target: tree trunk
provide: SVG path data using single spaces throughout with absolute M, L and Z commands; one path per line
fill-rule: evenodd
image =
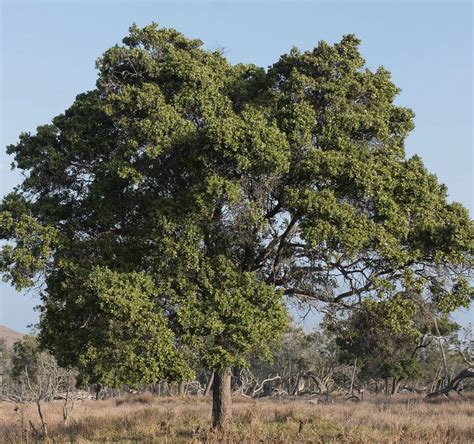
M 95 399 L 96 401 L 99 400 L 99 396 L 102 388 L 102 385 L 100 384 L 95 384 L 95 388 L 94 386 L 95 392 Z
M 40 418 L 43 432 L 44 438 L 47 442 L 49 442 L 48 429 L 47 424 L 44 417 L 39 400 L 36 400 L 36 402 L 38 414 Z
M 228 430 L 231 422 L 232 416 L 231 382 L 231 368 L 225 368 L 214 371 L 213 394 L 212 419 L 212 424 L 214 428 L 224 431 Z
M 352 396 L 353 394 L 353 389 L 355 376 L 357 365 L 357 359 L 356 357 L 354 364 L 352 373 L 351 377 L 351 381 L 349 394 Z
M 392 396 L 396 394 L 397 394 L 400 388 L 402 380 L 401 378 L 395 378 L 394 376 L 392 383 L 391 397 Z
M 448 370 L 446 356 L 444 348 L 440 331 L 435 317 L 434 319 L 434 323 L 436 330 L 436 331 L 438 338 L 438 343 L 441 353 L 445 380 L 446 385 L 450 383 L 450 376 Z
M 210 392 L 213 385 L 214 377 L 214 372 L 212 372 L 209 377 L 203 394 L 204 396 L 208 396 Z

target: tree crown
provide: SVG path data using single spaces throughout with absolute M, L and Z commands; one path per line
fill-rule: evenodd
M 321 41 L 313 51 L 292 50 L 267 70 L 251 65 L 230 65 L 219 51 L 206 51 L 199 40 L 191 40 L 176 31 L 151 25 L 141 29 L 133 26 L 121 45 L 113 46 L 96 62 L 99 74 L 95 90 L 78 95 L 70 108 L 33 134 L 21 134 L 19 143 L 6 148 L 26 175 L 22 184 L 2 201 L 0 236 L 13 242 L 2 248 L 2 272 L 19 288 L 31 285 L 39 270 L 45 278 L 41 321 L 43 341 L 66 363 L 80 366 L 98 379 L 122 381 L 185 374 L 187 365 L 177 357 L 196 351 L 210 368 L 243 364 L 249 352 L 268 354 L 268 342 L 282 333 L 286 318 L 282 296 L 298 297 L 300 301 L 349 306 L 366 298 L 391 299 L 403 289 L 430 297 L 446 311 L 468 304 L 472 294 L 468 280 L 473 248 L 473 226 L 466 209 L 457 203 L 448 204 L 446 188 L 427 171 L 418 157 L 404 158 L 404 139 L 413 127 L 413 111 L 393 104 L 398 91 L 386 69 L 368 70 L 358 51 L 359 40 L 350 34 L 333 46 Z M 105 370 L 122 353 L 126 367 Z

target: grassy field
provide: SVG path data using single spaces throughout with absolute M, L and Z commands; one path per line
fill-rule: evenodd
M 254 443 L 284 443 L 288 442 L 337 443 L 474 443 L 474 397 L 456 398 L 448 402 L 424 402 L 422 397 L 400 396 L 390 399 L 379 396 L 357 403 L 342 400 L 327 404 L 318 404 L 308 399 L 288 399 L 278 398 L 254 400 L 243 398 L 234 398 L 234 423 L 232 432 L 227 436 L 225 442 Z M 210 399 L 193 397 L 183 398 L 158 398 L 146 393 L 101 401 L 85 400 L 77 406 L 65 426 L 62 422 L 60 402 L 44 405 L 44 412 L 52 443 L 71 442 L 77 443 L 100 442 L 156 442 L 179 443 L 222 442 L 224 438 L 210 431 Z M 34 429 L 41 430 L 40 424 L 35 405 L 26 405 L 22 421 L 20 410 L 15 411 L 12 404 L 0 403 L 0 442 L 30 442 L 39 441 Z

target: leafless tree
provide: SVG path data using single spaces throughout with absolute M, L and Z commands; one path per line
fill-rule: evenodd
M 35 403 L 41 426 L 41 431 L 37 430 L 33 422 L 29 421 L 33 434 L 40 438 L 48 439 L 48 426 L 42 406 L 44 402 L 52 402 L 55 400 L 63 400 L 62 410 L 63 422 L 66 423 L 72 412 L 78 399 L 78 393 L 75 387 L 76 381 L 76 374 L 73 370 L 60 367 L 52 356 L 45 352 L 39 352 L 35 365 L 34 379 L 31 374 L 31 370 L 26 366 L 16 380 L 3 388 L 1 398 L 5 401 L 13 403 L 20 414 L 22 425 L 22 430 L 25 430 L 24 408 L 27 403 Z

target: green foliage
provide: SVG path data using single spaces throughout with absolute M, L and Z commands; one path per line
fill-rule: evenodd
M 473 225 L 466 210 L 458 203 L 448 204 L 446 190 L 417 158 L 404 159 L 404 139 L 413 127 L 413 112 L 393 104 L 398 91 L 386 69 L 366 70 L 353 35 L 332 46 L 322 41 L 313 51 L 292 50 L 266 71 L 253 65 L 231 65 L 220 52 L 203 50 L 201 41 L 188 39 L 173 29 L 160 29 L 154 24 L 141 29 L 133 25 L 123 43 L 108 49 L 97 62 L 99 74 L 95 90 L 78 95 L 70 108 L 33 134 L 22 133 L 19 142 L 6 148 L 16 167 L 26 172 L 24 182 L 1 203 L 0 238 L 9 241 L 2 249 L 1 271 L 18 289 L 31 285 L 38 271 L 45 277 L 41 321 L 41 339 L 65 365 L 79 365 L 86 379 L 114 384 L 185 378 L 189 371 L 186 361 L 192 353 L 212 368 L 243 364 L 250 353 L 268 354 L 267 342 L 280 336 L 286 326 L 282 296 L 349 306 L 368 296 L 390 301 L 401 288 L 430 298 L 446 311 L 468 304 L 472 295 L 468 279 L 473 252 Z
M 437 335 L 435 321 L 441 335 L 448 335 L 458 330 L 458 325 L 440 316 L 432 308 L 416 300 L 412 300 L 401 294 L 389 301 L 366 301 L 345 320 L 332 327 L 337 336 L 336 342 L 341 349 L 341 359 L 348 363 L 353 363 L 355 359 L 359 360 L 361 371 L 359 378 L 364 380 L 393 378 L 397 380 L 414 378 L 422 375 L 424 365 L 420 357 L 433 342 L 432 335 Z
M 282 292 L 258 280 L 254 273 L 238 271 L 229 261 L 222 257 L 218 257 L 215 263 L 206 264 L 200 272 L 201 283 L 193 293 L 187 293 L 186 298 L 179 305 L 178 316 L 179 322 L 185 333 L 184 340 L 188 343 L 201 355 L 203 363 L 210 369 L 225 367 L 241 367 L 246 365 L 245 357 L 256 353 L 265 358 L 271 358 L 269 344 L 273 338 L 278 338 L 281 328 L 286 322 L 286 311 L 282 301 Z
M 49 329 L 44 329 L 41 336 L 42 340 L 50 346 L 62 364 L 74 366 L 81 372 L 81 383 L 100 381 L 110 387 L 119 387 L 125 384 L 135 386 L 156 380 L 158 374 L 160 378 L 175 380 L 192 376 L 192 372 L 178 353 L 174 344 L 174 337 L 161 307 L 157 306 L 157 290 L 150 276 L 143 273 L 131 272 L 114 272 L 107 268 L 94 267 L 91 271 L 85 272 L 83 282 L 79 270 L 75 269 L 61 276 L 61 292 L 55 293 L 62 297 L 62 301 L 56 301 L 50 298 L 42 309 L 43 313 L 42 322 L 49 324 Z M 68 295 L 65 299 L 64 292 Z
M 33 278 L 42 270 L 46 267 L 49 258 L 53 252 L 54 246 L 58 241 L 58 232 L 53 227 L 41 225 L 38 220 L 28 214 L 21 214 L 16 218 L 12 212 L 5 209 L 0 214 L 0 236 L 14 241 L 14 244 L 8 244 L 3 246 L 0 252 L 0 268 L 4 281 L 12 281 L 18 291 L 34 284 Z M 5 208 L 10 203 L 6 200 Z
M 32 383 L 36 383 L 37 380 L 38 364 L 41 352 L 37 338 L 31 335 L 27 335 L 22 340 L 18 341 L 13 345 L 13 349 L 10 357 L 11 361 L 10 375 L 13 381 L 18 383 L 26 370 Z

